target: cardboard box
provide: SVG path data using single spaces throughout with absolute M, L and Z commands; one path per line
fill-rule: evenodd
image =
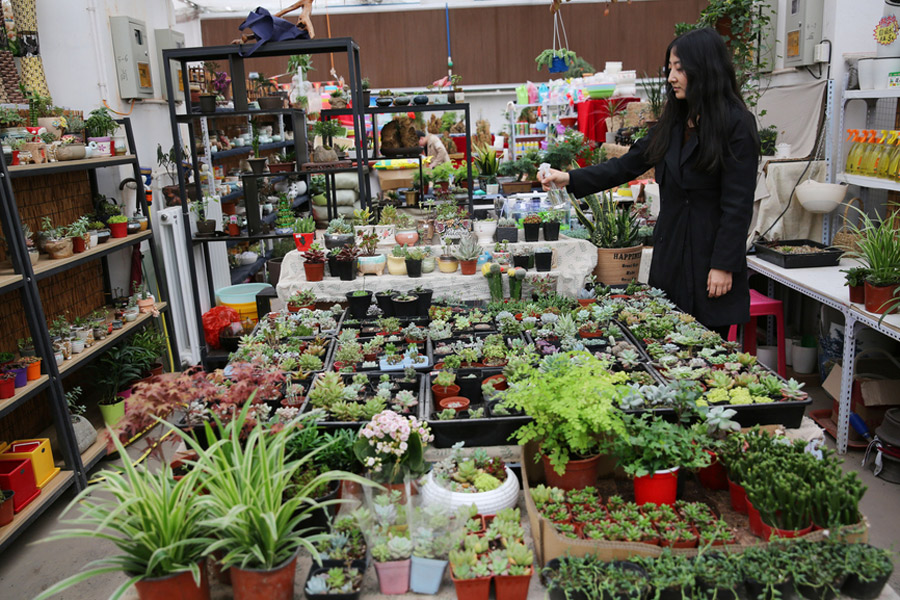
M 900 405 L 900 369 L 889 359 L 858 359 L 856 366 L 851 396 L 851 411 L 860 416 L 874 436 L 874 429 L 881 425 L 888 409 Z M 836 364 L 823 384 L 823 388 L 833 400 L 833 414 L 836 422 L 839 409 L 839 403 L 843 373 L 840 364 Z M 860 441 L 864 439 L 851 428 L 848 438 L 853 441 Z
M 407 187 L 412 187 L 413 181 L 413 175 L 418 169 L 400 169 L 396 170 L 376 170 L 376 174 L 382 191 L 387 191 Z
M 649 556 L 656 557 L 662 554 L 664 548 L 642 543 L 593 541 L 567 538 L 559 534 L 551 522 L 539 515 L 531 495 L 531 487 L 545 482 L 542 462 L 533 460 L 539 445 L 532 442 L 522 448 L 521 461 L 525 505 L 531 529 L 537 563 L 543 566 L 551 560 L 568 554 L 574 556 L 596 555 L 604 561 L 625 560 L 635 556 Z M 867 543 L 869 526 L 864 515 L 862 522 L 831 533 L 853 543 Z M 616 473 L 614 457 L 609 456 L 602 459 L 600 478 L 614 477 Z M 765 544 L 762 540 L 752 537 L 747 531 L 744 537 L 753 541 L 720 547 L 724 550 L 741 551 L 750 545 Z M 745 515 L 737 516 L 741 523 L 736 523 L 733 516 L 720 515 L 732 525 L 746 530 L 749 523 Z M 823 530 L 810 533 L 803 537 L 811 541 L 821 541 L 826 537 Z M 671 553 L 694 556 L 699 552 L 695 549 L 673 549 Z M 728 491 L 718 492 L 723 502 L 727 502 Z M 710 503 L 715 511 L 718 507 Z

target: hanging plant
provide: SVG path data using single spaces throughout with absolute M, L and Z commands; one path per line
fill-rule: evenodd
M 537 66 L 539 72 L 543 66 L 547 66 L 550 73 L 563 72 L 569 70 L 569 65 L 573 65 L 578 59 L 577 54 L 565 48 L 555 49 L 547 49 L 540 53 L 535 59 Z

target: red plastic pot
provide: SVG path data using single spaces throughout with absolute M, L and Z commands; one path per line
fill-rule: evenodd
M 15 377 L 7 375 L 0 379 L 0 399 L 7 399 L 12 398 L 15 394 Z
M 270 570 L 243 569 L 235 566 L 230 568 L 231 578 L 234 596 L 234 600 L 294 600 L 294 583 L 296 570 L 297 554 L 284 563 Z
M 763 537 L 763 525 L 760 513 L 752 504 L 748 497 L 745 501 L 748 516 L 749 518 L 749 528 L 754 535 L 758 537 Z
M 454 384 L 449 386 L 442 386 L 432 385 L 432 391 L 435 400 L 439 401 L 443 399 L 459 395 L 460 387 Z
M 677 487 L 679 466 L 672 469 L 657 471 L 651 475 L 634 478 L 635 502 L 639 505 L 649 503 L 674 505 L 677 497 Z
M 711 457 L 711 462 L 709 466 L 698 470 L 697 475 L 702 486 L 711 490 L 723 490 L 728 489 L 727 473 L 724 467 L 717 457 L 716 453 L 709 450 L 705 450 Z
M 897 285 L 879 286 L 873 286 L 867 280 L 864 284 L 865 300 L 864 306 L 866 311 L 878 314 L 893 313 L 898 311 L 897 307 L 890 307 L 891 300 L 894 298 L 894 291 Z
M 451 408 L 457 412 L 459 412 L 468 408 L 470 403 L 469 399 L 461 396 L 451 396 L 440 399 L 438 404 L 441 409 L 446 409 Z
M 84 238 L 79 236 L 79 237 L 72 237 L 73 247 L 73 253 L 81 253 L 85 251 L 86 247 Z
M 857 286 L 849 286 L 849 299 L 851 303 L 859 303 L 861 304 L 865 302 L 865 285 L 859 285 Z
M 787 539 L 804 536 L 812 531 L 812 524 L 801 530 L 784 530 L 768 525 L 763 521 L 761 521 L 761 536 L 763 540 L 768 541 L 774 536 Z
M 304 269 L 307 281 L 311 282 L 322 281 L 324 277 L 324 271 L 325 263 L 314 263 L 304 262 Z
M 376 569 L 381 593 L 386 595 L 405 594 L 409 589 L 409 578 L 411 563 L 410 559 L 399 561 L 395 561 L 383 562 L 373 561 Z
M 573 459 L 568 461 L 564 474 L 560 475 L 554 470 L 548 457 L 542 453 L 541 457 L 544 469 L 546 482 L 548 486 L 560 488 L 564 490 L 580 489 L 589 486 L 595 485 L 599 475 L 600 461 L 600 455 L 580 460 Z
M 313 242 L 315 237 L 315 233 L 294 233 L 293 236 L 296 248 L 300 252 L 304 252 L 310 248 Z
M 121 223 L 107 223 L 111 233 L 111 237 L 116 238 L 123 238 L 127 237 L 127 225 L 126 221 Z
M 524 600 L 527 596 L 532 574 L 528 573 L 527 575 L 516 576 L 508 575 L 494 577 L 496 600 Z
M 0 490 L 0 526 L 4 526 L 12 522 L 14 515 L 14 498 L 15 492 L 11 490 Z
M 459 261 L 461 273 L 463 275 L 474 275 L 476 271 L 477 265 L 477 260 L 464 261 Z
M 209 584 L 204 560 L 199 565 L 201 577 L 199 585 L 195 582 L 192 573 L 188 571 L 164 577 L 140 580 L 134 584 L 140 600 L 208 600 L 210 596 Z
M 451 568 L 451 578 L 455 587 L 458 600 L 488 600 L 490 592 L 491 582 L 491 577 L 487 577 L 462 580 L 454 579 Z
M 742 485 L 735 483 L 728 479 L 730 498 L 732 508 L 736 511 L 743 514 L 747 514 L 746 492 Z

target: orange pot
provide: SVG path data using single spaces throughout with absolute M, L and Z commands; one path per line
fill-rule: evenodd
M 26 372 L 28 381 L 33 381 L 39 379 L 41 375 L 41 362 L 39 359 L 38 361 L 31 363 L 27 367 Z

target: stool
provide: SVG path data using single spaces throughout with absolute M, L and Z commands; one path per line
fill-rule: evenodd
M 770 298 L 751 288 L 750 293 L 750 313 L 751 317 L 749 323 L 745 324 L 743 348 L 745 352 L 756 355 L 756 336 L 757 316 L 774 316 L 776 320 L 777 330 L 778 365 L 777 372 L 783 377 L 787 377 L 786 366 L 783 306 L 781 301 Z M 731 325 L 727 340 L 732 341 L 737 341 L 737 325 Z

